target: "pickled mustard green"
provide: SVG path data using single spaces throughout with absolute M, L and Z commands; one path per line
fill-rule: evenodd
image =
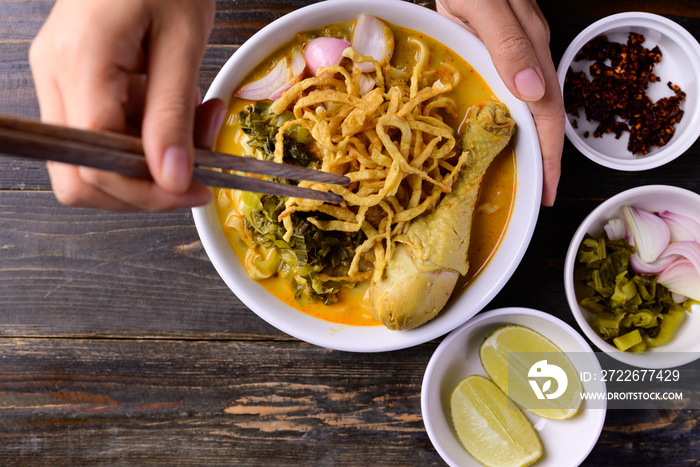
M 670 291 L 662 285 L 657 283 L 655 277 L 636 273 L 629 265 L 629 259 L 636 249 L 623 239 L 610 241 L 605 238 L 594 238 L 587 234 L 578 250 L 577 260 L 574 269 L 574 281 L 576 293 L 580 305 L 594 315 L 589 322 L 596 332 L 606 341 L 614 345 L 621 351 L 642 352 L 648 348 L 661 345 L 669 341 L 684 318 L 686 310 L 690 311 L 692 300 L 680 304 L 675 302 Z

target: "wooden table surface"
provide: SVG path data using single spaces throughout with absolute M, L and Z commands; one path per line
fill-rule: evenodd
M 285 335 L 251 313 L 222 282 L 202 249 L 190 212 L 119 214 L 61 206 L 54 198 L 44 164 L 6 157 L 0 158 L 0 465 L 156 464 L 335 465 L 444 465 L 425 432 L 419 407 L 423 372 L 439 340 L 405 350 L 376 354 L 351 354 L 312 346 Z M 564 150 L 562 179 L 556 206 L 541 211 L 533 241 L 513 278 L 486 309 L 520 305 L 546 311 L 577 327 L 565 301 L 562 272 L 568 242 L 581 220 L 604 199 L 631 187 L 662 182 L 700 192 L 700 147 L 696 143 L 684 156 L 663 167 L 648 172 L 616 172 L 591 163 L 567 142 Z M 699 410 L 609 410 L 601 437 L 584 465 L 696 465 L 700 463 Z M 49 0 L 0 0 L 0 112 L 38 118 L 39 114 L 27 57 L 29 45 L 54 3 Z M 700 1 L 594 0 L 575 3 L 550 0 L 539 3 L 552 28 L 552 47 L 555 63 L 578 32 L 604 15 L 633 9 L 665 14 L 700 38 Z M 220 0 L 215 25 L 201 70 L 201 89 L 206 90 L 220 67 L 238 46 L 264 25 L 312 0 Z

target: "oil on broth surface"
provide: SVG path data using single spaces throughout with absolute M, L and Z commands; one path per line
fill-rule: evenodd
M 466 276 L 461 279 L 453 294 L 462 292 L 486 265 L 498 246 L 506 229 L 513 205 L 515 189 L 515 155 L 512 143 L 492 163 L 483 180 L 473 224 L 469 255 L 470 268 Z M 463 120 L 469 107 L 492 97 L 492 91 L 475 70 L 460 57 L 434 40 L 418 32 L 390 25 L 395 38 L 395 50 L 391 63 L 395 68 L 411 69 L 415 61 L 415 47 L 408 42 L 411 36 L 421 39 L 429 47 L 430 57 L 426 70 L 439 70 L 437 75 L 442 81 L 455 84 L 454 89 L 446 95 L 457 101 L 459 115 Z M 362 326 L 380 325 L 371 312 L 369 302 L 365 295 L 367 284 L 362 282 L 352 289 L 343 290 L 335 304 L 328 305 L 318 302 L 301 304 L 295 300 L 294 293 L 282 278 L 277 275 L 270 278 L 257 280 L 265 289 L 288 305 L 312 316 L 339 324 Z M 216 188 L 214 195 L 220 220 L 230 244 L 244 266 L 247 264 L 247 255 L 250 249 L 249 239 L 241 238 L 237 230 L 226 225 L 232 222 L 242 222 L 242 216 L 236 214 L 234 202 L 227 202 L 235 196 L 230 190 Z M 235 116 L 252 102 L 232 98 L 228 111 L 228 118 L 218 135 L 215 150 L 226 153 L 244 154 L 240 142 L 241 132 L 237 125 Z M 247 77 L 246 82 L 252 81 L 265 74 L 274 63 L 291 47 L 300 46 L 310 38 L 301 33 L 295 40 L 287 44 L 258 67 Z M 350 31 L 351 23 L 328 26 L 315 32 L 321 35 L 335 35 L 334 31 L 342 30 Z M 460 128 L 463 122 L 446 120 L 454 128 Z M 454 83 L 456 74 L 451 70 L 456 70 L 459 77 L 458 83 Z

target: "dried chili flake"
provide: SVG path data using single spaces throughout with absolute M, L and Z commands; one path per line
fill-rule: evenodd
M 686 95 L 676 84 L 667 83 L 675 95 L 652 102 L 646 94 L 649 84 L 660 80 L 653 72 L 653 68 L 661 59 L 662 55 L 658 46 L 648 49 L 642 46 L 645 40 L 642 34 L 630 33 L 626 44 L 612 42 L 604 35 L 598 36 L 586 44 L 575 57 L 575 61 L 587 60 L 593 62 L 589 68 L 590 80 L 584 71 L 575 72 L 570 66 L 565 77 L 564 96 L 566 112 L 575 117 L 579 117 L 579 109 L 583 108 L 586 120 L 599 122 L 592 136 L 599 137 L 612 132 L 619 139 L 627 131 L 630 135 L 628 150 L 637 155 L 646 155 L 652 147 L 660 147 L 668 143 L 675 131 L 675 126 L 684 116 L 680 106 Z

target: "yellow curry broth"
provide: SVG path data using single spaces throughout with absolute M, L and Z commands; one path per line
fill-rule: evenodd
M 515 192 L 515 151 L 512 141 L 496 158 L 489 167 L 484 177 L 481 188 L 472 226 L 471 237 L 468 254 L 469 262 L 469 270 L 459 283 L 464 287 L 470 283 L 486 265 L 497 249 L 505 233 L 507 225 L 511 215 Z
M 515 153 L 512 143 L 493 162 L 486 173 L 482 185 L 472 228 L 469 253 L 470 268 L 466 276 L 461 279 L 454 294 L 466 288 L 488 262 L 500 243 L 510 217 L 515 191 Z M 456 101 L 460 117 L 464 120 L 468 107 L 492 97 L 492 93 L 488 86 L 469 64 L 439 43 L 424 35 L 401 27 L 390 25 L 395 37 L 395 51 L 390 65 L 410 72 L 415 62 L 415 46 L 410 43 L 410 37 L 420 38 L 429 48 L 430 57 L 426 70 L 438 70 L 436 76 L 444 82 L 455 84 L 454 89 L 446 95 Z M 257 280 L 265 289 L 288 305 L 315 317 L 340 324 L 363 326 L 380 325 L 372 313 L 365 293 L 368 286 L 368 281 L 342 291 L 337 302 L 331 306 L 318 302 L 301 304 L 295 300 L 294 292 L 280 276 L 276 274 L 269 278 Z M 215 197 L 220 220 L 232 248 L 245 266 L 250 260 L 251 243 L 249 238 L 242 238 L 236 229 L 226 226 L 243 220 L 235 210 L 235 203 L 227 201 L 233 199 L 230 189 L 215 189 Z M 215 146 L 216 151 L 241 155 L 244 151 L 240 143 L 241 131 L 237 126 L 235 116 L 252 102 L 233 98 L 229 106 L 227 122 L 219 132 Z M 351 27 L 350 23 L 330 26 L 311 33 L 302 34 L 274 54 L 248 77 L 246 81 L 253 81 L 266 73 L 269 69 L 285 52 L 301 45 L 316 35 L 337 36 L 341 32 L 349 33 Z M 448 121 L 456 129 L 462 126 L 462 121 Z

